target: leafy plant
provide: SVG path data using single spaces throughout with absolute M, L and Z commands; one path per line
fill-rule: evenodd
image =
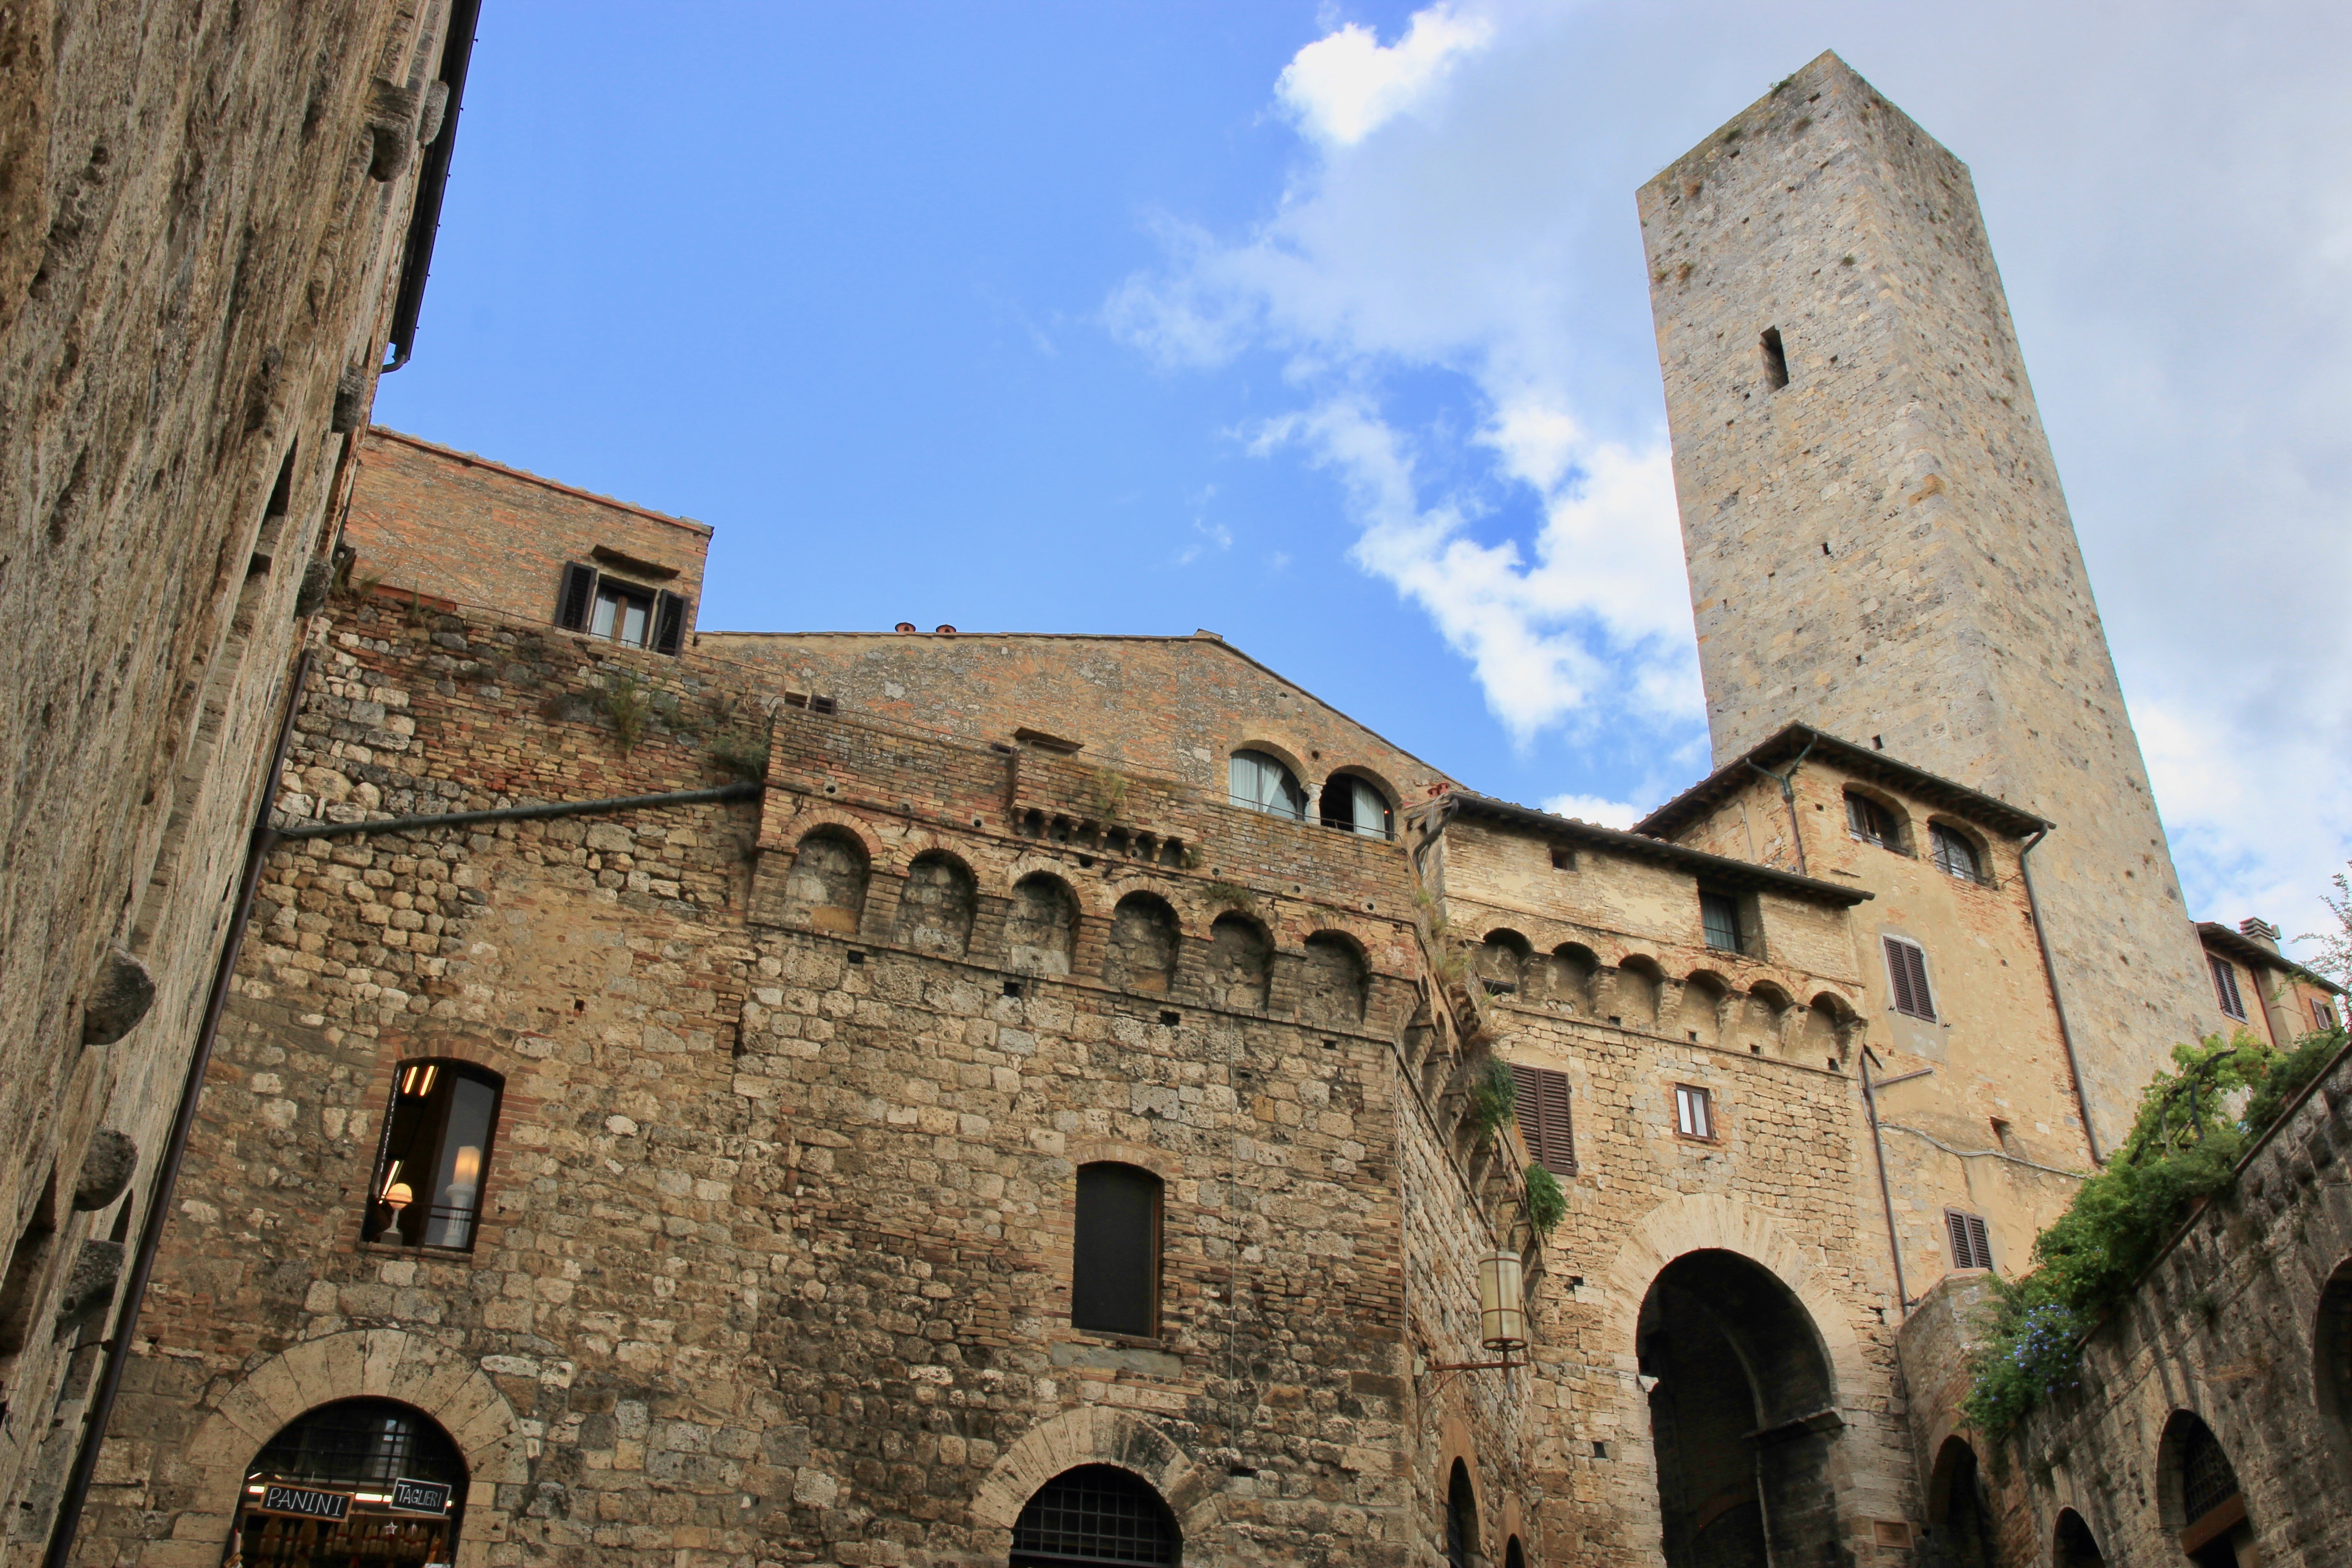
M 1487 1056 L 1475 1071 L 1470 1087 L 1471 1120 L 1483 1137 L 1490 1137 L 1515 1115 L 1517 1085 L 1507 1065 L 1498 1058 Z
M 2291 1053 L 2280 1053 L 2242 1033 L 2226 1043 L 2218 1036 L 2174 1050 L 2177 1072 L 2159 1074 L 2146 1089 L 2134 1127 L 2105 1169 L 2082 1184 L 2068 1209 L 2035 1239 L 2033 1270 L 2014 1281 L 1993 1279 L 1995 1301 L 1963 1411 L 1969 1423 L 1990 1438 L 2006 1437 L 2035 1407 L 2071 1384 L 2082 1337 L 2123 1302 L 2136 1281 L 2201 1201 L 2230 1185 L 2237 1160 L 2293 1098 L 2345 1046 L 2346 1035 L 2338 1029 L 2305 1037 Z M 2230 1104 L 2238 1091 L 2250 1091 L 2242 1114 L 2233 1114 Z
M 1529 1222 L 1539 1235 L 1548 1238 L 1567 1214 L 1567 1200 L 1559 1183 L 1550 1171 L 1539 1163 L 1530 1163 L 1525 1171 L 1525 1207 Z
M 593 700 L 614 731 L 621 755 L 629 756 L 640 741 L 656 710 L 656 698 L 634 672 L 609 671 L 595 689 Z
M 1244 886 L 1222 880 L 1213 880 L 1204 885 L 1203 894 L 1208 902 L 1218 908 L 1245 910 L 1253 909 L 1255 896 L 1252 889 Z
M 770 737 L 764 733 L 757 734 L 738 731 L 715 736 L 708 744 L 707 752 L 712 762 L 724 771 L 748 782 L 759 783 L 765 778 L 770 753 Z
M 364 603 L 383 582 L 383 573 L 361 574 L 356 569 L 358 556 L 338 553 L 330 586 L 330 595 L 351 604 Z
M 1092 771 L 1088 782 L 1088 803 L 1097 819 L 1107 823 L 1118 821 L 1127 797 L 1129 784 L 1125 777 L 1109 770 L 1098 768 Z

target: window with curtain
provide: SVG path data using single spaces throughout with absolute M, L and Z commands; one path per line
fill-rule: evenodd
M 1323 826 L 1363 836 L 1386 839 L 1393 837 L 1391 810 L 1385 796 L 1368 781 L 1349 774 L 1336 774 L 1326 784 L 1321 799 L 1320 816 Z
M 1263 752 L 1244 750 L 1232 754 L 1229 769 L 1229 793 L 1233 805 L 1302 821 L 1307 816 L 1307 798 L 1305 791 L 1290 770 L 1276 758 Z
M 471 1064 L 448 1059 L 404 1063 L 398 1071 L 375 1176 L 371 1186 L 366 1238 L 383 1245 L 464 1249 L 472 1247 L 485 1188 L 502 1089 L 499 1076 Z

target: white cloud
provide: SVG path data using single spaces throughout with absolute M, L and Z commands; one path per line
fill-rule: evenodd
M 1424 103 L 1440 89 L 1461 58 L 1482 48 L 1493 36 L 1493 25 L 1483 16 L 1458 16 L 1448 5 L 1439 4 L 1414 15 L 1404 36 L 1393 46 L 1381 47 L 1370 26 L 1351 23 L 1298 50 L 1277 81 L 1276 96 L 1307 134 L 1327 144 L 1343 148 L 1360 142 L 1385 122 Z
M 1644 814 L 1630 804 L 1586 795 L 1563 795 L 1548 798 L 1541 808 L 1551 814 L 1619 829 L 1627 829 Z

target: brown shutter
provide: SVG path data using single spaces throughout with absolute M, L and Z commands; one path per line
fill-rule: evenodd
M 580 563 L 566 563 L 562 575 L 555 624 L 561 628 L 584 632 L 589 626 L 598 574 L 594 567 Z
M 1963 1269 L 1992 1268 L 1988 1228 L 1982 1216 L 1956 1209 L 1947 1209 L 1946 1215 L 1954 1268 Z
M 1889 936 L 1882 940 L 1893 991 L 1893 1005 L 1897 1012 L 1932 1022 L 1936 1016 L 1927 974 L 1924 950 L 1913 942 Z
M 1576 1172 L 1570 1105 L 1570 1086 L 1566 1073 L 1513 1064 L 1511 1068 L 1516 1088 L 1516 1112 L 1523 1139 L 1534 1162 L 1559 1175 L 1572 1175 Z
M 1905 948 L 1918 1017 L 1933 1022 L 1937 1016 L 1927 975 L 1924 949 L 1915 944 L 1906 944 Z
M 667 592 L 657 594 L 652 644 L 654 651 L 675 656 L 680 651 L 684 636 L 687 601 L 679 595 Z

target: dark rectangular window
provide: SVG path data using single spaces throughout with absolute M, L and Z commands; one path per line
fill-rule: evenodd
M 1160 1237 L 1161 1182 L 1149 1171 L 1120 1163 L 1100 1163 L 1081 1165 L 1077 1171 L 1071 1318 L 1074 1328 L 1148 1337 L 1157 1333 Z
M 409 1062 L 399 1068 L 375 1174 L 370 1188 L 365 1238 L 382 1245 L 471 1249 L 483 1198 L 502 1086 L 496 1075 L 464 1062 L 443 1060 Z
M 1510 1067 L 1515 1084 L 1517 1118 L 1523 1139 L 1534 1161 L 1558 1175 L 1573 1175 L 1576 1171 L 1570 1106 L 1570 1084 L 1565 1072 L 1515 1064 Z
M 1776 390 L 1786 386 L 1790 380 L 1786 356 L 1780 333 L 1777 328 L 1767 328 L 1760 336 L 1765 380 L 1768 389 Z
M 1890 977 L 1893 1006 L 1896 1012 L 1927 1021 L 1935 1021 L 1937 1016 L 1928 981 L 1924 949 L 1916 942 L 1892 936 L 1882 939 Z
M 2229 1016 L 2242 1021 L 2248 1016 L 2237 981 L 2234 967 L 2225 959 L 2209 954 L 2209 963 L 2214 983 L 2221 1010 Z
M 1678 1134 L 1698 1140 L 1712 1141 L 1716 1137 L 1713 1122 L 1710 1093 L 1706 1089 L 1678 1084 L 1675 1089 Z
M 1986 1222 L 1981 1215 L 1957 1209 L 1947 1209 L 1946 1217 L 1954 1268 L 1959 1269 L 1991 1269 L 1993 1266 Z
M 1735 952 L 1745 951 L 1741 941 L 1738 900 L 1729 895 L 1701 891 L 1700 903 L 1706 944 L 1710 948 Z

